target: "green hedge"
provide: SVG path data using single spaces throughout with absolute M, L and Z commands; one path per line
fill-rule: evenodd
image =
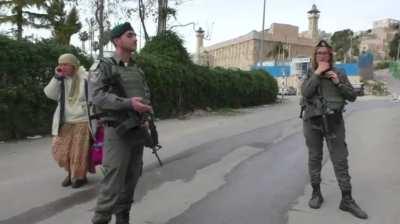
M 182 44 L 182 40 L 175 34 L 171 32 L 167 32 L 150 40 L 139 54 L 138 61 L 144 71 L 152 93 L 153 103 L 157 116 L 163 118 L 176 116 L 196 109 L 209 107 L 213 109 L 227 107 L 235 108 L 265 104 L 275 101 L 278 90 L 277 83 L 275 79 L 263 71 L 247 71 L 217 68 L 211 68 L 195 65 L 191 61 L 189 55 Z M 50 133 L 53 112 L 56 106 L 55 102 L 47 99 L 42 91 L 52 76 L 59 55 L 68 52 L 78 55 L 83 65 L 88 68 L 91 62 L 86 58 L 75 48 L 62 47 L 50 41 L 44 41 L 36 44 L 25 41 L 19 42 L 0 36 L 0 140 L 20 138 L 30 135 Z
M 400 79 L 400 62 L 398 62 L 394 61 L 390 63 L 389 70 L 393 77 L 397 78 L 395 79 Z
M 218 108 L 227 107 L 235 108 L 265 104 L 270 103 L 275 101 L 278 90 L 277 82 L 273 77 L 263 71 L 247 71 L 218 68 L 211 68 L 195 65 L 191 61 L 189 55 L 186 50 L 182 45 L 182 41 L 174 32 L 165 32 L 149 41 L 140 53 L 138 61 L 145 73 L 152 93 L 154 109 L 159 117 L 169 117 L 174 116 L 188 112 L 198 108 L 203 108 L 210 107 L 214 109 Z
M 53 72 L 57 62 L 58 56 L 64 53 L 69 52 L 79 55 L 79 58 L 84 66 L 88 66 L 91 62 L 86 58 L 75 48 L 63 47 L 51 41 L 43 41 L 35 44 L 27 41 L 16 41 L 0 35 L 0 140 L 17 138 L 21 138 L 28 135 L 49 133 L 51 125 L 51 117 L 56 105 L 54 101 L 48 100 L 43 93 L 43 88 L 54 74 Z
M 230 70 L 218 68 L 214 69 L 210 69 L 202 66 L 189 66 L 176 63 L 164 62 L 151 57 L 149 58 L 144 58 L 145 63 L 141 64 L 152 92 L 152 99 L 155 111 L 159 117 L 170 117 L 185 113 L 196 109 L 209 107 L 213 109 L 227 107 L 235 108 L 265 104 L 270 103 L 275 101 L 278 89 L 276 80 L 272 77 L 262 71 L 254 71 L 250 72 L 237 70 Z
M 380 61 L 375 65 L 375 69 L 385 69 L 389 67 L 391 62 L 389 61 Z

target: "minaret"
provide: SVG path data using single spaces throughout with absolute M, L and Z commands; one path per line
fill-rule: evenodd
M 313 39 L 314 41 L 318 41 L 319 37 L 318 25 L 318 21 L 320 12 L 317 8 L 315 4 L 313 4 L 311 10 L 306 13 L 310 14 L 308 16 L 309 22 L 308 31 L 309 37 Z
M 201 50 L 203 47 L 204 34 L 204 30 L 200 27 L 196 32 L 197 43 L 196 48 L 195 60 L 194 62 L 198 64 L 201 64 Z

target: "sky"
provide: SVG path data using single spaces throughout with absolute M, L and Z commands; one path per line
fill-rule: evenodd
M 378 1 L 374 0 L 266 0 L 266 7 L 265 28 L 269 28 L 272 23 L 283 23 L 298 26 L 300 32 L 308 30 L 307 10 L 308 12 L 314 3 L 320 11 L 319 29 L 332 33 L 339 30 L 348 29 L 355 31 L 366 30 L 372 28 L 373 21 L 388 18 L 400 20 L 400 0 L 382 0 Z M 263 0 L 184 0 L 183 4 L 176 6 L 172 3 L 169 5 L 177 8 L 177 19 L 172 19 L 168 22 L 169 26 L 180 24 L 195 23 L 195 28 L 201 27 L 206 31 L 207 37 L 203 44 L 207 46 L 243 35 L 247 34 L 253 30 L 261 30 L 262 26 L 262 14 Z M 174 28 L 184 40 L 185 46 L 189 52 L 194 53 L 196 45 L 195 33 L 192 26 Z M 28 34 L 34 32 L 36 36 L 47 37 L 51 36 L 49 31 L 38 30 L 34 31 L 30 29 L 25 32 Z M 140 30 L 139 20 L 136 16 L 128 19 L 133 25 L 140 36 Z M 151 36 L 155 34 L 156 25 L 152 20 L 148 20 L 147 27 Z M 72 43 L 77 46 L 81 46 L 77 34 L 72 37 Z M 86 10 L 80 15 L 83 21 L 86 15 L 90 15 L 90 10 Z M 112 23 L 122 22 L 123 19 L 115 19 Z M 1 25 L 0 30 L 4 31 L 8 26 Z M 138 45 L 142 47 L 144 43 L 142 39 Z
M 314 3 L 320 11 L 319 29 L 331 33 L 348 28 L 354 31 L 366 30 L 372 28 L 373 21 L 388 18 L 392 18 L 400 20 L 400 0 L 382 0 L 378 1 L 374 0 L 266 0 L 266 7 L 265 28 L 270 27 L 271 23 L 283 23 L 298 26 L 300 32 L 308 29 L 308 22 L 307 13 L 311 8 Z M 183 24 L 193 21 L 207 31 L 211 32 L 210 40 L 206 40 L 204 44 L 206 46 L 246 34 L 253 30 L 262 30 L 262 18 L 263 0 L 233 0 L 229 1 L 217 0 L 194 0 L 181 5 L 178 9 L 178 16 L 179 22 Z M 187 43 L 186 47 L 191 51 L 195 51 L 195 37 L 189 28 L 181 29 L 177 30 L 185 35 Z

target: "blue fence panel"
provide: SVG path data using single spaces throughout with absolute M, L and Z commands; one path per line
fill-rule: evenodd
M 290 71 L 290 66 L 264 66 L 263 69 L 268 72 L 268 73 L 274 77 L 278 77 L 289 76 L 291 74 Z
M 291 67 L 288 65 L 279 65 L 275 66 L 263 66 L 260 68 L 266 71 L 271 75 L 274 77 L 282 77 L 291 75 Z M 360 69 L 357 63 L 352 63 L 354 64 L 335 64 L 335 67 L 344 71 L 347 75 L 348 76 L 355 76 L 359 75 L 359 73 Z M 261 67 L 255 67 L 252 68 L 254 69 L 258 69 Z
M 345 72 L 347 76 L 355 76 L 359 75 L 359 68 L 357 64 L 335 64 L 335 67 L 339 69 L 343 69 Z

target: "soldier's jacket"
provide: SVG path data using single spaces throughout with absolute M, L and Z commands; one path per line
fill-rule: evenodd
M 88 82 L 89 84 L 89 100 L 95 107 L 94 114 L 106 114 L 101 117 L 101 121 L 115 121 L 120 122 L 127 117 L 127 112 L 135 112 L 132 107 L 130 98 L 135 96 L 142 97 L 150 103 L 150 93 L 149 88 L 144 78 L 144 73 L 135 63 L 132 59 L 128 64 L 124 64 L 118 56 L 115 55 L 111 58 L 105 58 L 95 62 L 92 66 L 90 70 Z M 125 91 L 121 93 L 121 89 L 119 85 L 123 85 Z
M 343 72 L 337 69 L 333 68 L 332 70 L 338 75 L 339 80 L 339 84 L 335 85 L 330 79 L 328 79 L 326 74 L 317 75 L 312 72 L 309 72 L 301 87 L 302 98 L 300 103 L 303 108 L 304 106 L 304 112 L 303 119 L 307 119 L 311 117 L 320 116 L 323 114 L 322 107 L 322 98 L 325 102 L 328 109 L 338 112 L 343 111 L 346 101 L 354 102 L 357 96 L 357 95 L 347 77 Z

